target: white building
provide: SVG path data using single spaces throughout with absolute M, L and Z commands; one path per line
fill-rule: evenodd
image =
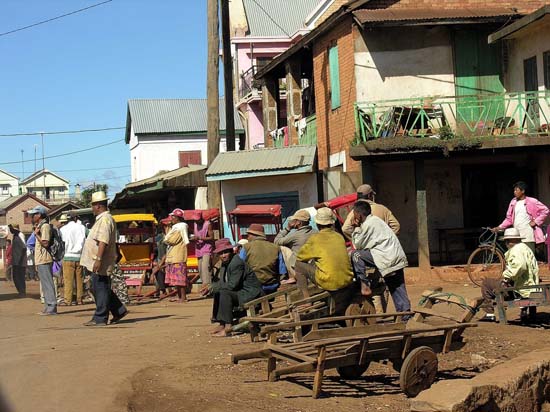
M 126 128 L 126 142 L 130 147 L 132 183 L 137 181 L 151 177 L 161 172 L 169 171 L 190 165 L 207 165 L 207 106 L 206 99 L 137 99 L 128 101 L 128 106 Z M 223 98 L 220 102 L 220 151 L 226 151 L 225 132 L 225 111 Z M 244 131 L 238 115 L 235 114 L 236 143 L 237 149 L 242 148 L 244 144 Z
M 9 198 L 15 196 L 19 195 L 19 178 L 5 171 L 0 169 L 0 202 Z
M 35 172 L 20 182 L 22 193 L 30 193 L 49 204 L 60 204 L 69 201 L 69 181 L 66 179 L 46 169 Z

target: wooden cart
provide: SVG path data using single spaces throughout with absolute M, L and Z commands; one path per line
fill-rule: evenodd
M 508 323 L 506 313 L 508 308 L 518 308 L 529 307 L 529 318 L 533 319 L 536 314 L 537 307 L 542 306 L 550 306 L 550 284 L 540 284 L 535 286 L 515 287 L 502 288 L 495 290 L 496 296 L 496 301 L 499 323 L 504 325 Z M 521 297 L 513 300 L 507 300 L 508 295 L 511 293 L 516 293 L 521 290 L 530 290 L 530 295 L 526 298 Z
M 272 242 L 276 235 L 282 229 L 282 206 L 278 204 L 273 205 L 238 205 L 235 209 L 228 213 L 228 220 L 231 230 L 233 238 L 236 242 L 241 239 L 246 232 L 246 230 L 252 223 L 263 224 L 266 235 L 266 238 Z
M 421 391 L 431 386 L 437 374 L 437 352 L 445 353 L 461 347 L 463 329 L 478 326 L 468 322 L 476 312 L 479 301 L 468 304 L 452 296 L 445 296 L 439 291 L 428 291 L 423 294 L 422 308 L 415 310 L 413 318 L 406 323 L 395 321 L 400 317 L 411 313 L 393 313 L 391 323 L 383 319 L 388 314 L 372 315 L 379 318 L 375 324 L 323 330 L 317 329 L 314 335 L 310 335 L 298 343 L 279 344 L 275 333 L 270 335 L 270 340 L 263 348 L 239 354 L 232 355 L 233 364 L 246 359 L 263 358 L 267 359 L 268 380 L 275 381 L 287 374 L 315 372 L 312 397 L 318 398 L 321 393 L 324 370 L 335 368 L 343 379 L 357 379 L 367 370 L 371 361 L 389 361 L 400 374 L 400 386 L 407 396 L 414 397 Z M 432 309 L 435 303 L 457 304 L 463 311 L 457 315 Z M 425 321 L 429 317 L 437 319 L 441 324 L 430 324 Z M 285 365 L 277 364 L 277 361 L 285 361 Z M 304 326 L 308 322 L 302 322 L 300 326 Z

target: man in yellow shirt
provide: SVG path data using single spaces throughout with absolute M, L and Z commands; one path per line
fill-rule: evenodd
M 331 209 L 325 207 L 318 210 L 315 220 L 320 233 L 312 234 L 297 253 L 295 270 L 297 286 L 302 290 L 305 297 L 309 297 L 307 286 L 308 279 L 322 289 L 330 292 L 336 303 L 336 313 L 343 312 L 347 306 L 356 288 L 353 277 L 353 273 L 344 238 L 334 230 L 335 218 Z
M 530 286 L 539 285 L 539 270 L 537 261 L 534 254 L 529 246 L 522 242 L 522 238 L 518 229 L 514 228 L 510 228 L 505 230 L 504 236 L 502 238 L 505 242 L 508 249 L 505 255 L 506 265 L 502 275 L 502 279 L 497 279 L 487 278 L 483 280 L 482 287 L 482 296 L 485 302 L 483 308 L 486 313 L 485 320 L 495 320 L 493 302 L 496 296 L 494 290 L 500 288 Z M 528 298 L 530 294 L 534 289 L 526 289 L 515 292 L 523 298 Z M 522 308 L 521 317 L 527 316 L 527 308 Z M 511 301 L 515 296 L 512 294 L 509 297 Z

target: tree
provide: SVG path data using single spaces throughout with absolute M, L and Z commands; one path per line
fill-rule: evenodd
M 104 191 L 106 194 L 108 191 L 108 185 L 106 184 L 94 184 L 84 189 L 81 194 L 82 198 L 82 202 L 86 208 L 91 206 L 91 202 L 92 194 L 95 192 L 100 191 Z

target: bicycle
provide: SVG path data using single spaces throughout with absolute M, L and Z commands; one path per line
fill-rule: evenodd
M 491 228 L 487 227 L 482 227 L 483 233 L 480 235 L 478 248 L 474 250 L 468 258 L 467 267 L 468 275 L 470 279 L 476 286 L 481 286 L 484 278 L 493 278 L 497 279 L 501 277 L 504 270 L 505 261 L 504 256 L 505 250 L 497 241 L 498 237 L 498 233 L 492 232 Z

